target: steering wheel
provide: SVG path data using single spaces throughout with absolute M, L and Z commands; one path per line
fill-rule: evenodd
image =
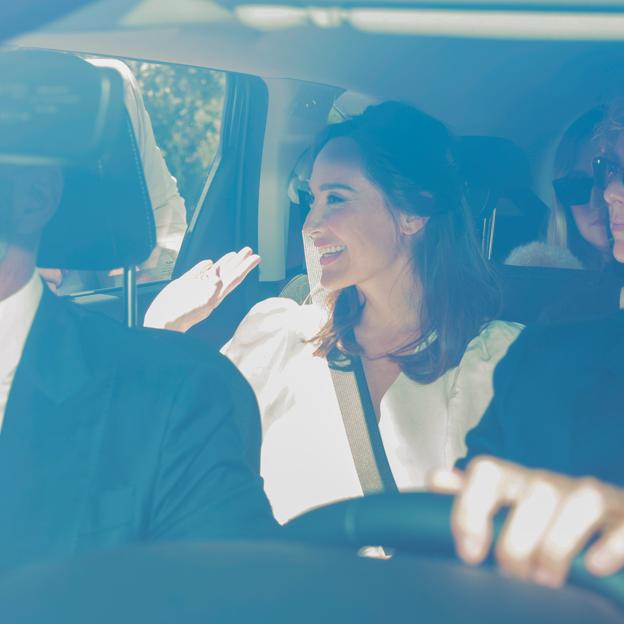
M 455 549 L 450 524 L 453 497 L 429 493 L 393 493 L 372 495 L 340 502 L 312 510 L 295 518 L 285 525 L 285 532 L 292 539 L 319 544 L 358 549 L 365 546 L 381 545 L 412 554 L 440 556 L 456 559 Z M 576 586 L 599 594 L 609 599 L 624 611 L 624 572 L 603 579 L 592 575 L 586 570 L 581 554 L 573 561 L 568 582 Z M 504 523 L 504 514 L 499 514 L 494 520 L 494 532 L 497 537 Z M 487 562 L 494 564 L 491 555 Z

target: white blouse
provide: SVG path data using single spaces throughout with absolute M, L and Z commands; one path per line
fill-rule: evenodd
M 265 489 L 277 519 L 281 524 L 311 508 L 362 494 L 326 359 L 313 356 L 315 346 L 304 341 L 315 335 L 326 320 L 326 311 L 318 305 L 300 305 L 289 299 L 273 298 L 257 303 L 242 321 L 231 341 L 221 350 L 239 369 L 250 383 L 258 399 L 262 420 L 263 440 L 261 456 L 261 473 L 265 482 Z M 518 324 L 496 321 L 488 324 L 479 335 L 470 342 L 459 365 L 429 384 L 418 383 L 401 373 L 383 397 L 380 406 L 380 433 L 394 478 L 400 490 L 424 488 L 429 471 L 438 467 L 450 467 L 466 453 L 465 436 L 480 420 L 492 397 L 492 377 L 494 368 L 523 327 Z

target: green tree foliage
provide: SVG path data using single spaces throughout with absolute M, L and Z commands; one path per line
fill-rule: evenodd
M 216 155 L 219 143 L 225 90 L 225 74 L 221 72 L 178 65 L 166 65 L 135 61 L 127 61 L 141 88 L 146 108 L 150 115 L 157 143 L 162 151 L 170 171 L 177 180 L 180 193 L 184 199 L 189 220 L 201 194 L 210 166 Z

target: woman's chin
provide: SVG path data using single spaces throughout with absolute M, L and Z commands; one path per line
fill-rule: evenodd
M 613 255 L 616 261 L 621 262 L 619 263 L 624 263 L 624 239 L 615 239 L 613 245 Z
M 340 290 L 347 287 L 351 284 L 346 280 L 340 276 L 336 274 L 332 274 L 332 272 L 327 270 L 323 270 L 320 281 L 320 285 L 326 290 L 331 292 Z
M 341 287 L 337 284 L 335 279 L 321 277 L 320 282 L 321 287 L 326 290 L 331 292 L 339 290 Z

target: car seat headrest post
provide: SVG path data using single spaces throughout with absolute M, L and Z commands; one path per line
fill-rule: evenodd
M 488 261 L 492 261 L 496 225 L 497 209 L 498 208 L 494 207 L 489 216 L 485 218 L 486 224 L 487 236 L 484 240 L 485 256 Z
M 137 282 L 136 280 L 137 270 L 135 266 L 123 268 L 123 289 L 124 321 L 129 328 L 133 328 L 137 327 L 138 321 L 137 288 Z

